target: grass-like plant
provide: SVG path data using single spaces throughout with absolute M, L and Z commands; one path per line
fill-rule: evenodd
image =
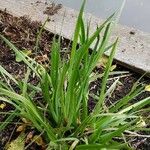
M 27 72 L 23 80 L 19 80 L 15 78 L 10 74 L 0 65 L 0 70 L 1 78 L 5 80 L 0 81 L 0 100 L 8 103 L 14 106 L 16 110 L 10 111 L 11 115 L 10 114 L 5 122 L 9 122 L 14 116 L 19 116 L 27 119 L 33 124 L 29 124 L 40 132 L 49 144 L 48 149 L 78 149 L 94 150 L 106 148 L 107 149 L 120 149 L 124 148 L 129 149 L 126 142 L 120 142 L 115 138 L 119 137 L 124 139 L 123 133 L 127 130 L 133 130 L 137 127 L 142 115 L 138 115 L 140 109 L 149 104 L 150 100 L 149 97 L 137 102 L 128 105 L 128 103 L 145 90 L 137 81 L 133 87 L 130 93 L 118 101 L 106 108 L 105 101 L 107 94 L 106 89 L 107 81 L 109 76 L 114 55 L 117 47 L 118 39 L 109 46 L 108 43 L 113 23 L 114 14 L 109 18 L 90 36 L 88 35 L 89 28 L 84 25 L 83 16 L 85 1 L 84 1 L 79 14 L 76 26 L 70 55 L 68 59 L 63 59 L 60 54 L 60 38 L 54 38 L 51 50 L 50 65 L 47 69 L 40 64 L 20 51 L 2 35 L 0 35 L 1 40 L 3 40 L 27 66 Z M 108 48 L 110 51 L 110 55 L 102 77 L 102 81 L 99 93 L 99 97 L 94 101 L 98 102 L 91 113 L 88 109 L 89 93 L 89 86 L 93 79 L 97 79 L 92 72 L 96 66 L 98 61 L 101 59 L 104 53 Z M 30 77 L 34 75 L 39 81 L 36 86 L 28 82 Z M 42 94 L 42 103 L 40 106 L 34 99 L 37 94 Z M 7 123 L 2 123 L 0 126 L 0 130 L 2 130 L 6 127 Z M 92 44 L 94 49 L 89 53 L 89 49 Z

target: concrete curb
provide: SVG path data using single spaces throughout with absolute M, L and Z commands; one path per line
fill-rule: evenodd
M 124 26 L 118 25 L 117 29 L 115 29 L 114 34 L 113 32 L 112 39 L 113 39 L 119 36 L 121 40 L 118 49 L 117 53 L 115 56 L 115 60 L 126 67 L 131 68 L 129 69 L 134 69 L 135 72 L 141 72 L 139 73 L 148 72 L 150 75 L 150 34 L 131 28 Z M 5 0 L 1 0 L 0 3 L 0 9 L 2 10 L 6 9 L 8 12 L 17 17 L 25 15 L 30 16 L 31 20 L 35 20 L 43 22 L 45 22 L 47 15 L 43 14 L 43 12 L 48 5 L 45 4 L 45 0 L 40 0 L 40 2 L 36 4 L 37 0 Z M 73 35 L 75 25 L 78 14 L 78 12 L 70 8 L 64 6 L 58 11 L 59 12 L 50 17 L 50 22 L 47 23 L 45 27 L 46 29 L 55 34 L 60 34 L 64 37 L 71 40 Z M 90 18 L 91 20 L 91 29 L 90 33 L 92 33 L 96 28 L 98 23 L 99 24 L 100 24 L 104 21 L 90 14 L 85 14 L 85 19 L 89 20 Z

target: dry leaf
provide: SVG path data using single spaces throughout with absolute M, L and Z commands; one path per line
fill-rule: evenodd
M 148 86 L 145 86 L 145 91 L 146 91 L 150 92 L 150 85 L 146 85 Z
M 110 71 L 114 71 L 112 70 L 116 69 L 117 65 L 112 65 L 110 69 Z
M 105 55 L 103 55 L 99 60 L 96 66 L 98 67 L 102 67 L 101 66 L 105 68 L 109 59 L 110 58 Z M 116 69 L 117 66 L 116 65 L 112 65 L 110 69 L 110 71 L 114 71 L 112 70 Z
M 80 125 L 81 123 L 80 119 L 78 117 L 77 119 L 77 124 Z
M 31 121 L 30 121 L 25 118 L 21 118 L 21 119 L 23 122 L 24 123 L 27 125 L 31 125 L 32 124 Z
M 29 56 L 32 54 L 32 51 L 27 49 L 21 51 L 26 55 Z
M 34 140 L 36 144 L 40 146 L 45 147 L 45 144 L 41 136 L 37 135 L 36 134 L 33 138 L 33 142 Z
M 19 132 L 21 132 L 25 130 L 26 126 L 26 124 L 22 124 L 24 125 L 20 125 L 17 129 L 16 131 Z
M 2 110 L 7 106 L 5 105 L 7 104 L 4 103 L 0 104 L 0 109 L 2 109 Z
M 105 55 L 103 55 L 99 60 L 96 66 L 99 67 L 103 66 L 104 67 L 105 67 L 108 61 L 108 57 Z
M 30 131 L 26 138 L 26 143 L 27 143 L 32 140 L 34 132 L 32 131 L 31 133 Z
M 30 50 L 29 50 L 25 49 L 27 50 L 22 50 L 22 53 L 28 56 L 31 55 L 32 51 Z M 20 57 L 17 53 L 16 55 L 16 60 L 17 62 L 21 62 L 22 61 L 22 57 Z
M 141 116 L 140 119 L 137 123 L 137 126 L 140 127 L 146 127 L 146 123 Z
M 38 63 L 40 63 L 44 62 L 48 60 L 48 56 L 45 54 L 46 55 L 38 56 L 35 58 Z
M 7 145 L 6 150 L 24 150 L 24 146 L 25 144 L 24 140 L 25 136 L 24 134 L 20 134 L 22 135 L 18 135 L 20 136 L 9 144 Z
M 21 118 L 22 121 L 27 124 L 28 122 L 26 118 Z

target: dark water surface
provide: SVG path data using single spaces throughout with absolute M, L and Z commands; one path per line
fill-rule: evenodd
M 150 0 L 126 0 L 126 3 L 122 13 L 122 15 L 120 19 L 120 24 L 127 25 L 141 30 L 150 33 Z M 105 18 L 107 17 L 120 7 L 122 3 L 122 0 L 87 0 L 87 1 L 86 11 L 92 14 L 101 18 Z M 56 2 L 61 3 L 66 6 L 79 10 L 82 0 L 53 0 Z

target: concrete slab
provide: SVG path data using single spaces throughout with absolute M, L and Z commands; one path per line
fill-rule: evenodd
M 136 29 L 127 27 L 127 26 L 118 25 L 117 29 L 115 29 L 114 34 L 113 32 L 112 39 L 113 39 L 119 36 L 121 40 L 118 49 L 116 56 L 115 54 L 115 59 L 121 64 L 129 68 L 134 69 L 134 71 L 142 73 L 147 71 L 150 75 L 150 35 L 149 33 L 145 33 Z M 39 0 L 37 4 L 37 0 L 0 0 L 0 9 L 2 10 L 6 9 L 7 11 L 15 16 L 21 16 L 25 15 L 30 16 L 31 20 L 35 20 L 43 22 L 46 20 L 47 16 L 46 14 L 43 14 L 43 12 L 47 6 L 45 3 L 47 1 L 43 0 Z M 49 17 L 51 21 L 46 24 L 45 28 L 51 32 L 53 33 L 60 34 L 66 38 L 71 40 L 73 35 L 75 24 L 78 14 L 78 12 L 70 8 L 64 6 L 58 11 L 59 12 Z M 85 18 L 88 19 L 92 18 L 91 19 L 91 34 L 96 28 L 98 23 L 99 24 L 100 24 L 104 21 L 90 14 L 85 14 Z

